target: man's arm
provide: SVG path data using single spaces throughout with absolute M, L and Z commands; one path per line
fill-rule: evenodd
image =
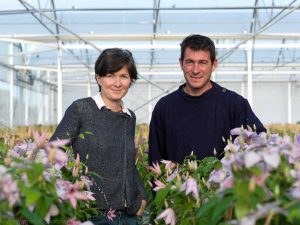
M 246 129 L 248 125 L 249 126 L 255 131 L 258 133 L 262 132 L 266 132 L 266 128 L 264 127 L 262 123 L 255 114 L 252 109 L 247 99 L 242 98 L 241 102 L 237 104 L 237 120 L 236 127 L 240 127 L 242 124 Z

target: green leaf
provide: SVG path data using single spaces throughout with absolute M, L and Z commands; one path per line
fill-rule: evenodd
M 79 138 L 84 139 L 85 138 L 84 134 L 80 133 L 82 134 L 79 134 Z
M 26 206 L 30 206 L 32 203 L 36 203 L 38 200 L 42 195 L 42 193 L 37 188 L 31 187 L 32 188 L 27 187 L 23 187 L 23 193 L 24 193 L 26 197 L 25 202 L 26 202 Z
M 45 195 L 41 197 L 37 202 L 35 212 L 42 218 L 44 218 L 47 214 L 53 201 L 54 201 L 54 197 L 50 196 L 52 197 L 46 196 Z
M 1 225 L 19 225 L 19 224 L 16 219 L 12 218 L 2 217 L 0 214 L 0 219 Z
M 30 224 L 37 225 L 45 225 L 45 223 L 44 223 L 42 218 L 41 218 L 36 214 L 32 212 L 30 212 L 27 208 L 23 208 L 21 211 L 21 214 L 27 219 Z
M 84 134 L 87 135 L 93 135 L 93 133 L 89 131 L 85 131 Z
M 234 202 L 234 198 L 230 196 L 231 197 L 226 197 L 219 201 L 218 205 L 213 212 L 212 216 L 213 220 L 213 224 L 217 224 L 221 218 L 225 215 L 226 209 L 230 207 L 230 205 Z
M 248 203 L 243 201 L 238 201 L 236 204 L 235 211 L 236 217 L 239 219 L 243 218 L 246 214 L 247 215 L 250 210 L 250 208 Z
M 161 206 L 164 204 L 164 200 L 168 194 L 169 193 L 169 189 L 168 188 L 164 188 L 159 190 L 158 190 L 157 194 L 156 192 L 155 201 L 156 205 Z
M 219 199 L 216 197 L 211 199 L 210 200 L 200 207 L 200 208 L 196 214 L 196 217 L 201 217 L 206 215 L 204 214 L 207 214 L 209 210 L 213 209 L 214 207 L 218 205 Z

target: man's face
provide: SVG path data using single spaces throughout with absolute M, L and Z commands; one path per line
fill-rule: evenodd
M 212 87 L 210 79 L 212 73 L 215 69 L 217 65 L 217 60 L 211 63 L 210 55 L 210 51 L 199 50 L 195 51 L 189 48 L 186 48 L 184 56 L 184 59 L 179 59 L 182 71 L 183 71 L 186 82 L 186 86 L 184 91 L 189 95 L 198 96 L 202 94 Z

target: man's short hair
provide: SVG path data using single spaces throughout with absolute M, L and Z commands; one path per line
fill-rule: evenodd
M 210 58 L 212 63 L 215 61 L 216 57 L 215 46 L 213 41 L 208 37 L 201 35 L 197 35 L 193 34 L 184 38 L 184 39 L 180 45 L 181 47 L 181 60 L 183 60 L 185 56 L 185 52 L 186 48 L 189 48 L 195 51 L 202 50 L 210 52 Z

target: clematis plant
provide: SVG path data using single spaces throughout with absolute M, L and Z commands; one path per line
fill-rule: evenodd
M 91 214 L 97 214 L 92 202 L 94 200 L 93 193 L 88 189 L 91 184 L 84 172 L 85 166 L 79 159 L 75 161 L 70 148 L 64 147 L 70 140 L 60 140 L 48 142 L 45 134 L 33 132 L 34 141 L 30 140 L 19 142 L 15 147 L 11 148 L 1 146 L 0 159 L 0 220 L 2 224 L 73 224 L 88 220 Z
M 153 190 L 152 195 L 150 216 L 156 224 L 208 224 L 212 225 L 222 224 L 253 225 L 257 224 L 272 225 L 294 225 L 299 224 L 300 218 L 300 133 L 293 137 L 267 133 L 257 133 L 249 128 L 248 129 L 236 128 L 231 131 L 231 135 L 236 138 L 228 140 L 221 159 L 209 157 L 197 161 L 194 155 L 189 155 L 181 165 L 164 160 L 150 167 L 147 177 L 149 185 Z

